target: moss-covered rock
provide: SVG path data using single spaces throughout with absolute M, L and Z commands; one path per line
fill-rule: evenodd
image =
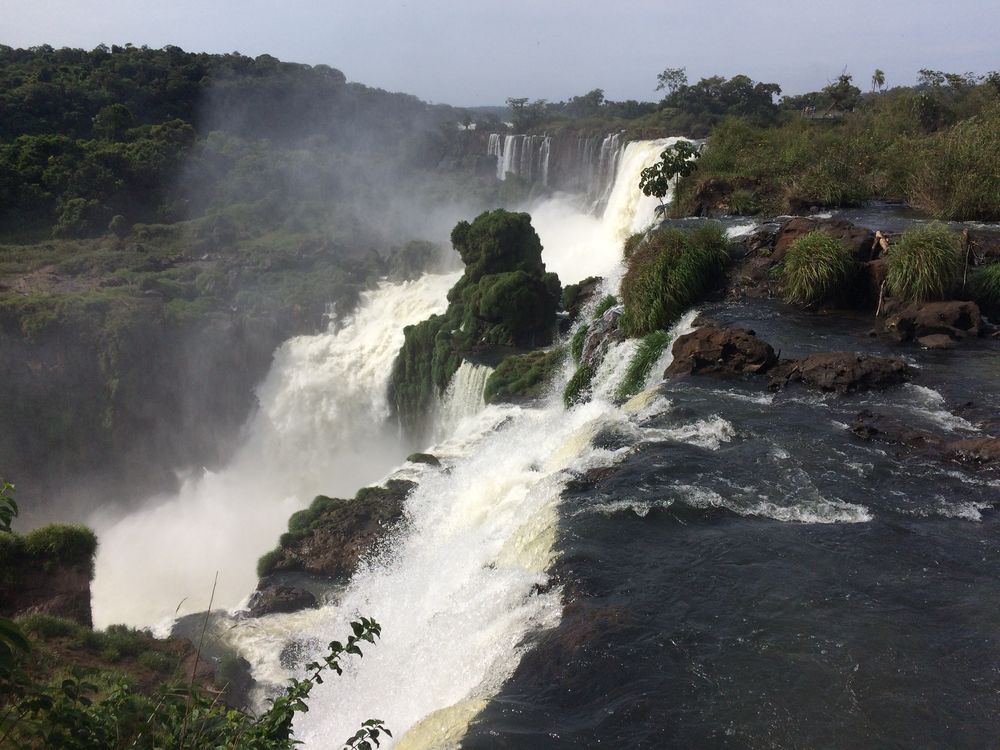
M 484 395 L 486 403 L 517 402 L 541 396 L 554 377 L 565 358 L 566 350 L 561 347 L 553 350 L 530 352 L 525 354 L 508 356 L 495 368 L 486 382 Z
M 483 213 L 472 222 L 459 222 L 452 233 L 452 244 L 466 265 L 465 273 L 448 294 L 449 305 L 446 312 L 406 328 L 404 344 L 394 363 L 390 386 L 390 400 L 404 429 L 412 435 L 419 435 L 438 395 L 442 393 L 461 363 L 463 354 L 504 346 L 527 349 L 550 344 L 556 328 L 556 313 L 560 304 L 561 288 L 557 275 L 546 272 L 541 256 L 542 246 L 527 214 L 497 210 Z

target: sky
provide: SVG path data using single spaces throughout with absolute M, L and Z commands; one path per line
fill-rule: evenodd
M 885 71 L 888 84 L 912 84 L 920 68 L 983 73 L 1000 68 L 1000 2 L 996 0 L 842 0 L 835 2 L 756 0 L 752 3 L 717 0 L 287 0 L 0 0 L 0 44 L 18 47 L 41 45 L 93 48 L 99 44 L 176 45 L 189 51 L 267 53 L 286 61 L 330 65 L 343 71 L 349 80 L 459 106 L 502 104 L 509 96 L 557 101 L 601 87 L 609 100 L 656 100 L 656 74 L 668 67 L 685 67 L 692 82 L 704 76 L 744 73 L 756 80 L 779 83 L 788 95 L 826 86 L 845 69 L 866 89 L 876 67 Z

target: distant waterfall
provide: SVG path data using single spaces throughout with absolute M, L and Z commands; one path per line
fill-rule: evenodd
M 539 182 L 544 185 L 548 185 L 549 163 L 551 138 L 547 136 L 527 135 L 502 135 L 494 133 L 490 135 L 488 146 L 488 154 L 497 157 L 497 178 L 505 181 L 507 174 L 513 174 L 529 182 Z
M 565 191 L 585 195 L 595 212 L 599 212 L 606 203 L 615 180 L 619 163 L 627 143 L 621 132 L 611 134 L 578 138 L 551 136 L 490 134 L 487 153 L 497 159 L 497 179 L 504 181 L 509 173 L 527 181 L 539 183 Z

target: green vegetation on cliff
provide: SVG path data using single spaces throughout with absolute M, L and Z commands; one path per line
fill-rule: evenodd
M 405 329 L 405 342 L 394 364 L 390 388 L 390 397 L 402 425 L 410 434 L 418 434 L 432 406 L 460 365 L 463 354 L 503 346 L 525 349 L 549 345 L 555 332 L 555 316 L 561 296 L 561 286 L 555 274 L 546 272 L 541 256 L 542 246 L 527 214 L 496 210 L 481 214 L 472 222 L 460 221 L 451 234 L 452 243 L 466 267 L 463 275 L 448 294 L 449 305 L 446 312 Z
M 97 548 L 97 538 L 93 531 L 82 525 L 52 524 L 37 528 L 23 535 L 12 533 L 0 534 L 0 581 L 7 587 L 16 587 L 18 580 L 24 577 L 27 571 L 49 570 L 55 567 L 84 567 L 93 577 L 93 561 Z
M 627 261 L 627 269 L 621 283 L 621 296 L 624 307 L 620 325 L 622 332 L 629 337 L 645 336 L 657 330 L 666 330 L 689 307 L 700 299 L 719 279 L 722 271 L 728 262 L 728 242 L 724 230 L 718 225 L 708 224 L 690 232 L 674 228 L 665 228 L 649 235 L 631 254 Z
M 565 359 L 566 348 L 561 347 L 551 350 L 544 350 L 509 356 L 503 359 L 490 375 L 485 384 L 484 397 L 487 404 L 536 398 L 544 394 L 545 390 L 559 370 Z
M 658 330 L 648 334 L 643 338 L 631 359 L 624 375 L 615 392 L 615 401 L 624 402 L 641 391 L 653 367 L 672 338 L 668 331 Z

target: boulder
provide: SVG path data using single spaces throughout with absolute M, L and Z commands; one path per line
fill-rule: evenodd
M 933 335 L 924 336 L 917 339 L 917 343 L 922 347 L 928 349 L 953 349 L 956 345 L 955 340 L 945 334 L 931 334 Z
M 897 310 L 890 310 L 885 322 L 885 329 L 900 342 L 904 342 L 939 334 L 944 334 L 955 340 L 971 336 L 978 336 L 982 329 L 982 319 L 979 307 L 974 302 L 954 300 L 950 301 L 912 304 Z
M 850 426 L 851 431 L 861 439 L 868 441 L 907 446 L 911 448 L 936 450 L 940 449 L 942 442 L 940 438 L 924 430 L 914 428 L 897 418 L 873 412 L 869 410 L 864 410 L 857 415 Z
M 409 455 L 406 460 L 411 463 L 424 464 L 435 467 L 440 467 L 442 462 L 433 454 L 417 452 Z
M 773 262 L 780 262 L 793 242 L 809 232 L 820 230 L 843 241 L 849 247 L 857 262 L 866 263 L 872 259 L 875 234 L 872 230 L 855 225 L 845 220 L 796 217 L 785 223 L 778 232 L 771 257 Z
M 765 342 L 757 338 L 753 330 L 738 328 L 725 328 L 712 325 L 700 328 L 677 339 L 672 348 L 673 360 L 664 373 L 664 377 L 683 374 L 708 375 L 723 378 L 728 378 L 765 372 L 777 364 L 778 360 L 773 348 Z
M 910 377 L 910 369 L 903 360 L 848 352 L 834 352 L 810 355 L 800 360 L 786 360 L 771 371 L 769 386 L 773 389 L 780 388 L 795 381 L 823 391 L 845 394 L 862 390 L 879 389 L 893 386 L 906 382 Z
M 1000 438 L 994 437 L 978 437 L 954 441 L 947 444 L 944 449 L 946 456 L 954 460 L 978 466 L 1000 467 Z
M 580 362 L 581 366 L 586 365 L 596 369 L 613 343 L 617 343 L 624 338 L 619 329 L 619 324 L 624 308 L 619 305 L 609 309 L 599 318 L 590 324 L 582 352 Z
M 280 545 L 273 553 L 266 572 L 301 571 L 314 576 L 345 582 L 353 573 L 359 561 L 402 519 L 405 499 L 416 483 L 403 480 L 390 480 L 385 487 L 370 487 L 360 490 L 354 499 L 318 498 L 323 501 L 305 530 L 286 534 L 281 537 Z
M 260 585 L 251 597 L 247 606 L 249 617 L 260 617 L 268 614 L 295 612 L 304 609 L 314 608 L 318 606 L 317 598 L 310 592 L 296 587 L 280 585 Z

